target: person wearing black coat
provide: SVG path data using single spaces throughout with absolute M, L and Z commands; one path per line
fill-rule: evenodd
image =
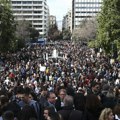
M 82 120 L 82 112 L 74 109 L 73 104 L 73 97 L 71 96 L 66 95 L 66 97 L 64 99 L 64 106 L 62 110 L 58 111 L 58 112 L 62 117 L 63 120 Z
M 103 107 L 100 101 L 96 95 L 92 94 L 86 96 L 86 100 L 85 109 L 83 115 L 83 119 L 81 120 L 99 120 L 99 117 L 101 112 L 103 108 Z
M 59 92 L 59 94 L 56 101 L 55 106 L 57 110 L 58 111 L 63 109 L 64 105 L 63 101 L 65 97 L 67 94 L 65 89 L 60 89 Z

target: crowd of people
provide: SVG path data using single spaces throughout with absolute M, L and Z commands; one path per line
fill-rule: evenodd
M 76 43 L 69 41 L 61 41 L 61 42 L 45 44 L 46 45 L 29 45 L 22 49 L 16 52 L 12 53 L 9 52 L 5 54 L 0 52 L 0 67 L 1 65 L 0 74 L 0 120 L 120 120 L 120 62 L 111 58 L 111 57 L 106 55 L 102 50 L 94 49 L 89 48 L 86 44 Z M 55 58 L 51 57 L 55 48 L 59 55 Z

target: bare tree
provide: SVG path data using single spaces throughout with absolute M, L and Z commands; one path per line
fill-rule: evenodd
M 18 38 L 22 39 L 20 40 L 25 40 L 29 38 L 29 26 L 30 26 L 29 22 L 28 22 L 24 20 L 20 20 L 22 21 L 17 21 L 16 32 L 17 39 Z
M 92 39 L 95 39 L 97 30 L 97 22 L 95 18 L 93 18 L 89 20 L 85 20 L 80 24 L 79 28 L 78 28 L 73 31 L 72 37 L 74 40 L 74 38 L 78 40 L 87 40 L 88 41 Z

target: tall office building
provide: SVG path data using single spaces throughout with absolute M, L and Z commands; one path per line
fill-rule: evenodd
M 31 23 L 33 27 L 39 31 L 40 35 L 46 36 L 48 31 L 49 25 L 49 9 L 47 4 L 47 0 L 11 0 L 11 2 L 13 14 L 14 15 L 16 20 L 25 20 L 30 22 Z
M 101 9 L 102 0 L 72 0 L 72 29 L 76 29 L 84 19 L 91 19 L 91 18 L 96 16 L 99 12 Z

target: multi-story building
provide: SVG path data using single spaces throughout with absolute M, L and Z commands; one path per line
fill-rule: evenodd
M 62 29 L 66 29 L 72 31 L 72 23 L 71 10 L 69 11 L 68 12 L 63 18 L 62 25 Z
M 47 4 L 47 0 L 11 0 L 11 2 L 13 14 L 14 15 L 16 20 L 25 20 L 30 22 L 34 28 L 38 30 L 40 34 L 41 35 L 45 36 L 47 35 L 49 24 L 48 26 L 49 21 L 48 23 L 49 18 L 48 20 L 49 16 L 49 9 Z
M 84 19 L 90 19 L 96 16 L 99 12 L 101 9 L 102 0 L 72 0 L 72 29 L 76 29 Z
M 56 25 L 56 16 L 50 15 L 49 20 L 49 24 L 51 28 L 53 26 Z

